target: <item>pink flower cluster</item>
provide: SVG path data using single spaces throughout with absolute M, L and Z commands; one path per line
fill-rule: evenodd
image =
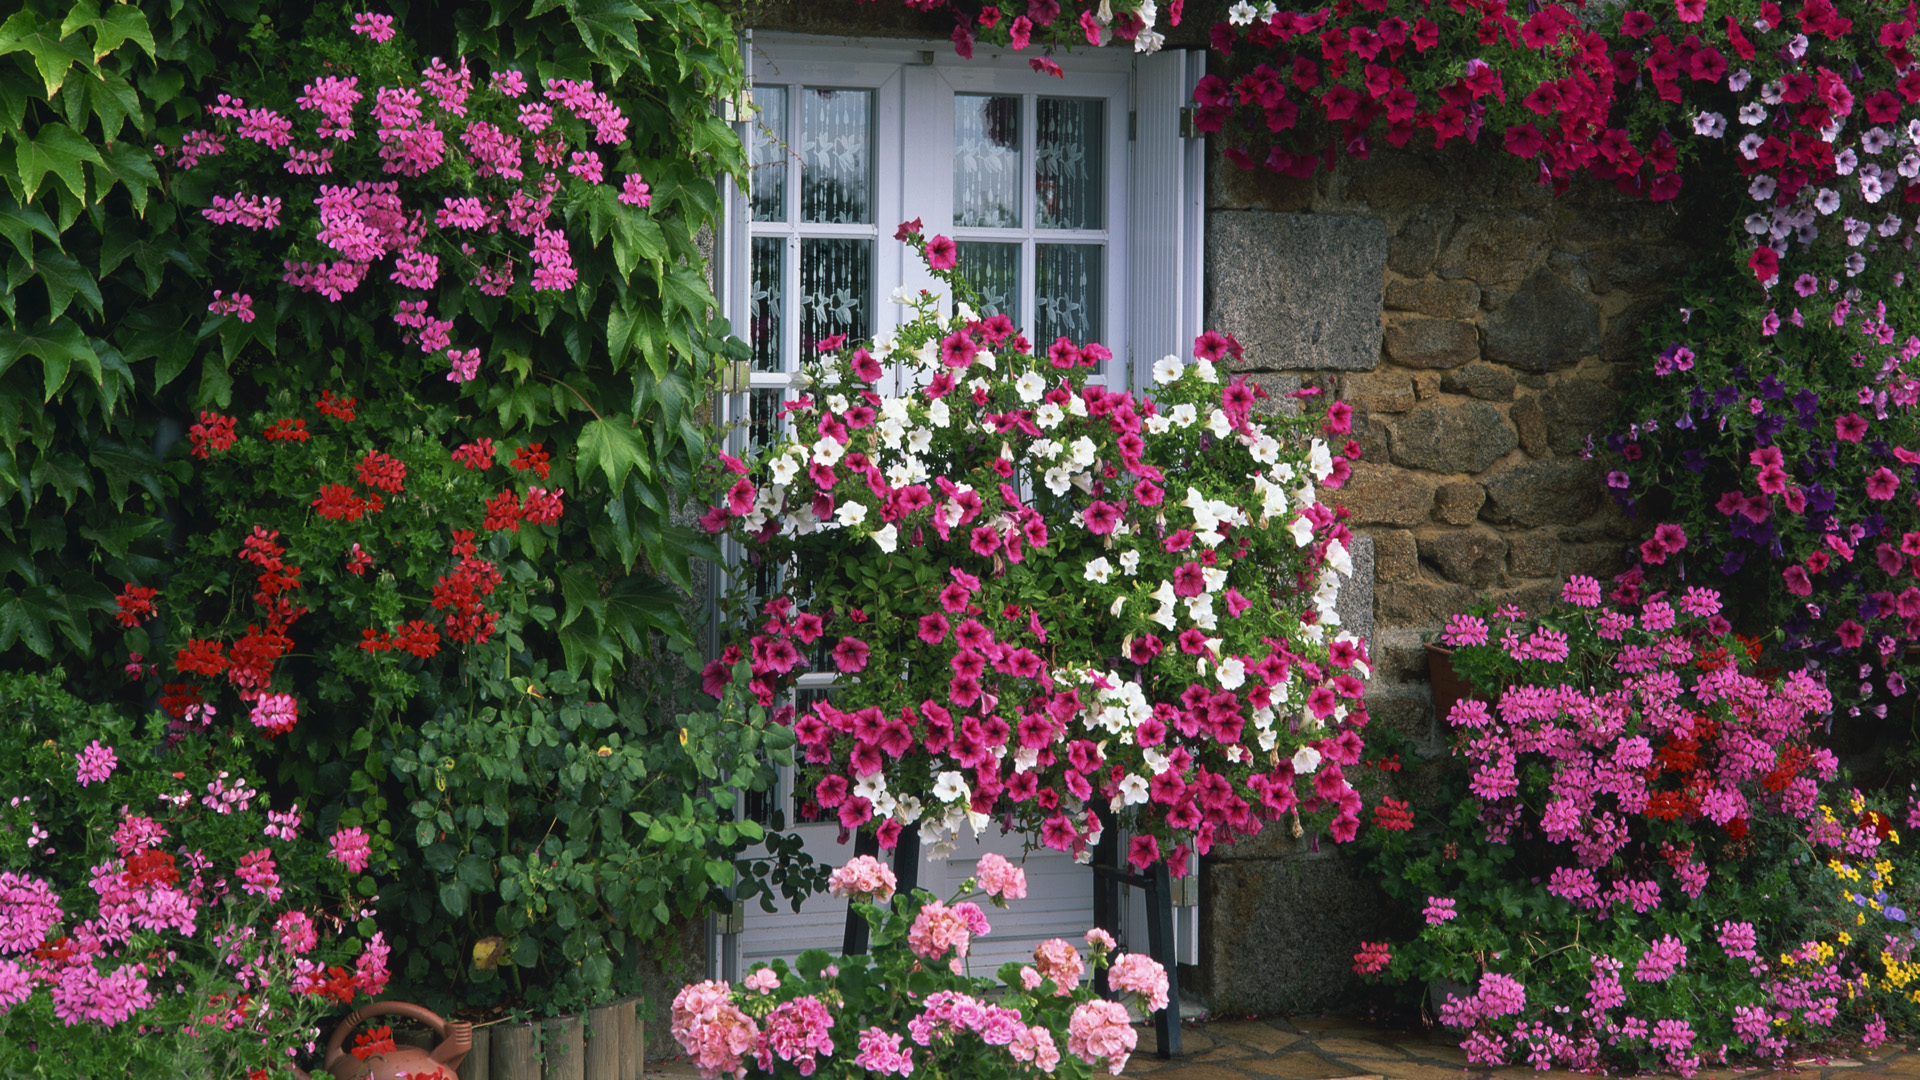
M 1108 985 L 1116 990 L 1140 994 L 1146 1011 L 1155 1012 L 1167 1007 L 1169 1002 L 1169 979 L 1163 965 L 1146 955 L 1121 952 L 1113 958 L 1108 974 Z
M 1003 900 L 1024 899 L 1027 894 L 1027 884 L 1024 871 L 997 853 L 988 852 L 978 860 L 975 872 L 980 888 L 990 896 Z
M 833 896 L 866 902 L 885 903 L 897 891 L 897 880 L 891 868 L 874 857 L 862 855 L 855 857 L 829 874 L 829 891 Z
M 201 210 L 202 216 L 216 224 L 236 224 L 255 230 L 276 228 L 280 222 L 281 198 L 268 196 L 253 196 L 240 191 L 231 197 L 216 195 L 212 197 L 212 206 Z
M 913 952 L 929 960 L 945 959 L 952 952 L 950 966 L 955 973 L 962 971 L 973 934 L 985 934 L 989 928 L 983 914 L 977 905 L 962 902 L 951 907 L 940 901 L 931 899 L 920 909 L 909 932 L 908 943 Z
M 1104 1060 L 1106 1071 L 1111 1075 L 1120 1075 L 1137 1043 L 1137 1036 L 1125 1007 L 1114 1001 L 1095 1000 L 1083 1003 L 1075 1009 L 1069 1024 L 1068 1051 L 1089 1065 L 1099 1065 Z
M 727 983 L 708 980 L 685 987 L 675 997 L 671 1007 L 670 1031 L 690 1056 L 703 1077 L 709 1080 L 728 1074 L 743 1078 L 746 1072 L 745 1057 L 758 1049 L 760 1035 L 757 1025 L 733 1003 Z
M 773 1058 L 793 1064 L 802 1077 L 811 1076 L 818 1066 L 817 1056 L 832 1056 L 835 1046 L 830 1036 L 834 1021 L 829 1009 L 818 999 L 809 995 L 781 1003 L 764 1019 L 759 1045 L 755 1052 L 755 1061 L 763 1072 L 773 1073 Z

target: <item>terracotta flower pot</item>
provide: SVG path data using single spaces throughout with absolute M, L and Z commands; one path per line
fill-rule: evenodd
M 1458 701 L 1475 699 L 1472 686 L 1455 672 L 1451 663 L 1452 649 L 1428 642 L 1425 646 L 1428 662 L 1432 694 L 1436 718 L 1444 724 L 1453 707 Z

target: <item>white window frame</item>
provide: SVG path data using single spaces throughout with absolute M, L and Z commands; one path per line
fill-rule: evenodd
M 960 240 L 1022 241 L 1022 293 L 1034 293 L 1034 242 L 1100 240 L 1106 244 L 1102 340 L 1115 356 L 1099 379 L 1114 390 L 1146 391 L 1153 362 L 1168 353 L 1190 356 L 1203 308 L 1204 140 L 1185 134 L 1182 114 L 1204 69 L 1205 53 L 1169 51 L 1143 58 L 1121 48 L 1085 49 L 1061 58 L 1068 73 L 1064 80 L 1031 70 L 1028 53 L 980 46 L 971 60 L 955 56 L 950 43 L 825 37 L 748 30 L 742 43 L 750 82 L 872 91 L 871 225 L 754 223 L 746 191 L 727 184 L 715 251 L 715 289 L 739 337 L 749 334 L 752 239 L 774 235 L 787 237 L 783 301 L 797 314 L 800 236 L 857 236 L 874 240 L 870 331 L 887 333 L 902 325 L 909 310 L 886 299 L 896 285 L 946 292 L 893 232 L 900 221 L 919 216 L 926 234 L 942 233 Z M 1023 161 L 1030 176 L 1033 159 L 1035 96 L 1105 99 L 1105 228 L 1089 232 L 1034 230 L 1033 193 L 1023 179 L 1022 229 L 953 228 L 953 102 L 955 93 L 1023 94 Z M 787 390 L 797 355 L 800 319 L 782 312 L 782 370 L 751 373 L 722 398 L 720 420 L 732 424 L 735 451 L 746 450 L 749 390 Z M 715 977 L 738 978 L 746 966 L 737 934 L 716 934 L 710 941 L 709 970 Z M 1188 905 L 1175 910 L 1178 953 L 1188 959 L 1198 956 L 1198 908 Z M 1136 894 L 1124 906 L 1144 949 L 1144 906 Z M 786 94 L 788 138 L 798 138 L 799 93 Z M 786 205 L 795 208 L 799 197 L 799 164 L 789 160 Z M 799 689 L 825 689 L 834 683 L 830 673 L 801 676 Z M 922 866 L 922 885 L 941 892 L 947 873 Z M 1035 310 L 1024 297 L 1022 333 L 1030 333 Z M 792 825 L 790 775 L 779 783 Z M 751 147 L 754 118 L 738 126 Z M 764 918 L 756 908 L 745 919 Z

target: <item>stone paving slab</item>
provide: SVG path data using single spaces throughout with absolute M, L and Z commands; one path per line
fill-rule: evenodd
M 1139 1043 L 1124 1072 L 1129 1076 L 1152 1076 L 1154 1080 L 1590 1080 L 1583 1075 L 1557 1070 L 1539 1072 L 1523 1065 L 1492 1069 L 1468 1066 L 1464 1052 L 1446 1040 L 1446 1033 L 1429 1029 L 1385 1027 L 1349 1016 L 1306 1015 L 1274 1018 L 1219 1019 L 1185 1024 L 1182 1032 L 1183 1056 L 1168 1062 L 1156 1057 L 1156 1038 L 1150 1025 L 1138 1025 Z M 1695 1080 L 1868 1080 L 1871 1076 L 1899 1080 L 1920 1076 L 1920 1052 L 1890 1047 L 1872 1053 L 1795 1061 L 1785 1070 L 1767 1068 L 1702 1070 Z M 684 1058 L 648 1064 L 648 1080 L 698 1080 L 698 1071 Z

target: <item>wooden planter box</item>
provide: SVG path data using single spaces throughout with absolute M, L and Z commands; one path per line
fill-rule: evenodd
M 533 1022 L 503 1022 L 475 1027 L 473 1049 L 457 1071 L 461 1080 L 642 1080 L 645 1060 L 644 1023 L 637 1017 L 637 998 L 589 1010 L 584 1016 L 562 1017 Z
M 1433 643 L 1427 643 L 1425 647 L 1428 663 L 1436 720 L 1444 731 L 1447 727 L 1447 718 L 1455 704 L 1462 700 L 1471 700 L 1475 698 L 1471 684 L 1455 673 L 1451 663 L 1452 649 Z

